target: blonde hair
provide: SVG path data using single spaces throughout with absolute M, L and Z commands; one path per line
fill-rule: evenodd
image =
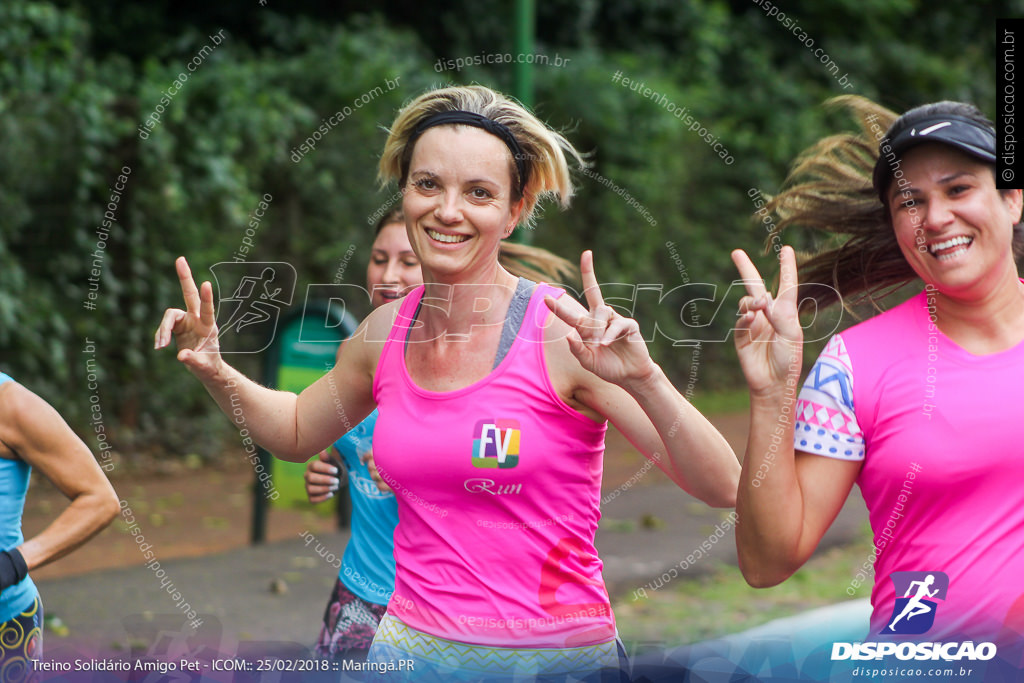
M 506 240 L 501 242 L 499 253 L 499 264 L 513 275 L 537 282 L 542 281 L 555 284 L 566 284 L 566 278 L 574 283 L 580 280 L 579 268 L 569 261 L 542 248 L 516 243 Z
M 568 167 L 567 156 L 583 166 L 582 157 L 566 138 L 550 128 L 517 102 L 483 86 L 460 86 L 433 90 L 420 95 L 401 110 L 392 125 L 379 165 L 378 177 L 382 184 L 395 180 L 404 188 L 414 145 L 408 144 L 419 122 L 437 113 L 452 111 L 466 111 L 478 114 L 506 126 L 519 144 L 527 170 L 528 181 L 519 197 L 516 165 L 510 154 L 510 172 L 513 201 L 524 200 L 520 224 L 531 228 L 539 200 L 553 198 L 564 208 L 568 206 L 574 192 Z

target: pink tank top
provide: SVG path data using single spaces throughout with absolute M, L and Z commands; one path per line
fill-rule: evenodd
M 400 519 L 395 531 L 396 586 L 387 611 L 410 627 L 441 638 L 478 645 L 550 648 L 574 647 L 608 642 L 615 637 L 615 625 L 594 541 L 600 515 L 599 504 L 606 424 L 597 424 L 562 401 L 551 384 L 544 357 L 543 332 L 549 315 L 543 295 L 561 296 L 562 291 L 540 283 L 532 295 L 518 336 L 502 362 L 478 383 L 450 392 L 427 391 L 413 384 L 405 365 L 404 341 L 424 289 L 420 287 L 405 298 L 384 347 L 375 377 L 374 394 L 379 408 L 374 447 L 375 463 L 396 494 Z
M 889 633 L 888 626 L 901 614 L 910 579 L 921 581 L 932 575 L 933 605 L 916 630 L 899 621 L 900 630 L 933 639 L 968 637 L 990 639 L 1007 627 L 1019 632 L 1024 628 L 1024 446 L 1021 436 L 1021 394 L 1024 383 L 1024 342 L 1003 352 L 980 356 L 972 355 L 945 336 L 930 319 L 926 293 L 922 293 L 903 304 L 842 333 L 852 368 L 853 403 L 867 449 L 858 481 L 868 508 L 878 554 L 875 566 L 872 634 Z

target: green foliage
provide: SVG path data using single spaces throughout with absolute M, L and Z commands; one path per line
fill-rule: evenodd
M 366 252 L 372 236 L 366 221 L 386 197 L 373 184 L 376 156 L 385 136 L 379 125 L 389 120 L 409 92 L 402 87 L 388 90 L 388 81 L 421 89 L 433 78 L 412 37 L 367 20 L 350 27 L 325 28 L 268 16 L 266 30 L 276 36 L 302 35 L 304 49 L 282 59 L 274 49 L 258 52 L 227 37 L 216 47 L 209 36 L 191 34 L 166 60 L 148 59 L 136 71 L 116 55 L 98 61 L 88 54 L 89 26 L 75 15 L 42 3 L 14 3 L 0 7 L 0 44 L 11 46 L 2 65 L 0 143 L 5 158 L 0 173 L 0 342 L 8 371 L 53 402 L 80 429 L 89 417 L 85 341 L 94 344 L 105 430 L 125 452 L 153 445 L 179 452 L 213 453 L 227 423 L 211 411 L 208 396 L 169 353 L 152 351 L 153 332 L 165 307 L 182 305 L 173 261 L 186 254 L 197 278 L 209 278 L 209 266 L 237 255 L 261 195 L 271 194 L 270 209 L 258 225 L 247 261 L 289 261 L 303 274 L 296 294 L 300 304 L 308 282 L 329 282 L 350 244 Z M 294 163 L 290 152 L 346 105 L 354 109 L 323 136 L 314 150 Z M 259 358 L 241 356 L 231 359 L 252 375 L 260 375 Z M 369 101 L 352 104 L 374 90 Z M 206 46 L 205 59 L 192 63 Z
M 613 610 L 622 629 L 621 636 L 627 647 L 673 646 L 710 640 L 756 627 L 776 619 L 794 616 L 813 609 L 852 599 L 869 598 L 871 581 L 851 583 L 870 555 L 870 534 L 866 534 L 849 545 L 820 551 L 804 566 L 783 583 L 767 589 L 755 589 L 747 585 L 737 567 L 723 564 L 697 568 L 689 575 L 681 574 L 680 578 L 646 599 L 635 599 L 631 591 L 613 600 Z
M 0 4 L 0 344 L 7 370 L 53 402 L 80 429 L 90 431 L 85 342 L 94 343 L 105 429 L 125 455 L 152 446 L 175 452 L 213 454 L 229 426 L 170 352 L 152 352 L 152 334 L 165 307 L 181 305 L 172 260 L 184 253 L 198 277 L 237 254 L 261 196 L 273 196 L 245 257 L 250 261 L 289 261 L 299 274 L 298 302 L 309 284 L 342 281 L 360 284 L 371 237 L 370 218 L 394 190 L 378 190 L 373 180 L 387 125 L 403 102 L 432 85 L 477 82 L 506 90 L 512 86 L 510 65 L 480 65 L 438 74 L 437 59 L 513 51 L 507 3 L 458 1 L 446 9 L 383 1 L 377 17 L 311 0 L 285 10 L 236 1 L 182 10 L 174 4 L 12 0 Z M 1021 15 L 1024 1 L 935 6 L 922 0 L 795 0 L 784 10 L 835 63 L 835 75 L 791 31 L 753 2 L 634 0 L 538 3 L 537 52 L 570 60 L 562 66 L 536 66 L 536 112 L 588 154 L 590 170 L 576 174 L 579 192 L 568 212 L 548 208 L 531 241 L 574 260 L 582 249 L 595 248 L 598 274 L 650 337 L 655 321 L 666 333 L 655 339 L 653 353 L 681 385 L 696 376 L 698 394 L 737 385 L 740 380 L 729 333 L 739 292 L 727 289 L 735 274 L 727 253 L 736 246 L 759 252 L 767 233 L 751 217 L 750 188 L 775 192 L 795 155 L 820 136 L 851 124 L 819 104 L 843 92 L 864 94 L 897 109 L 944 97 L 972 100 L 993 113 L 992 38 L 995 17 Z M 690 282 L 716 286 L 693 313 L 661 294 Z M 232 358 L 249 374 L 260 375 L 259 356 Z M 671 338 L 703 339 L 701 353 L 672 345 Z M 123 192 L 112 198 L 122 168 L 130 169 Z M 612 79 L 615 73 L 644 85 L 633 90 Z M 767 277 L 773 272 L 770 254 L 757 259 Z M 112 199 L 114 219 L 103 229 L 104 213 Z M 650 286 L 634 302 L 634 285 Z M 853 87 L 845 90 L 837 79 L 845 74 Z M 92 291 L 96 310 L 83 308 Z

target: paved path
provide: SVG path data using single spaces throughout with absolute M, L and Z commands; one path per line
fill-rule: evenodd
M 318 557 L 316 547 L 339 554 L 347 540 L 347 533 L 327 533 L 307 543 L 302 538 L 197 558 L 161 562 L 162 576 L 144 566 L 96 572 L 79 576 L 38 582 L 47 613 L 61 618 L 70 633 L 64 638 L 47 633 L 44 645 L 47 659 L 115 656 L 120 658 L 196 656 L 201 650 L 229 657 L 277 654 L 283 657 L 302 657 L 317 637 L 321 616 L 337 572 L 326 558 Z M 709 570 L 717 561 L 736 563 L 733 533 L 714 533 L 731 511 L 711 510 L 670 484 L 660 484 L 619 489 L 606 493 L 597 545 L 605 564 L 605 577 L 612 594 L 628 595 L 672 567 L 699 548 L 704 541 L 720 536 L 708 553 L 686 569 L 684 576 Z M 822 544 L 827 546 L 849 541 L 866 519 L 865 507 L 855 491 Z M 197 612 L 202 624 L 193 629 L 182 612 L 189 607 Z

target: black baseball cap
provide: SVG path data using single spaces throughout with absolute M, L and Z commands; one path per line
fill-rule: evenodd
M 947 144 L 993 166 L 996 162 L 996 136 L 993 128 L 978 121 L 960 115 L 931 113 L 918 116 L 908 115 L 903 116 L 893 125 L 879 144 L 879 156 L 873 171 L 873 185 L 883 204 L 887 203 L 885 193 L 894 173 L 896 160 L 912 147 L 929 142 Z

